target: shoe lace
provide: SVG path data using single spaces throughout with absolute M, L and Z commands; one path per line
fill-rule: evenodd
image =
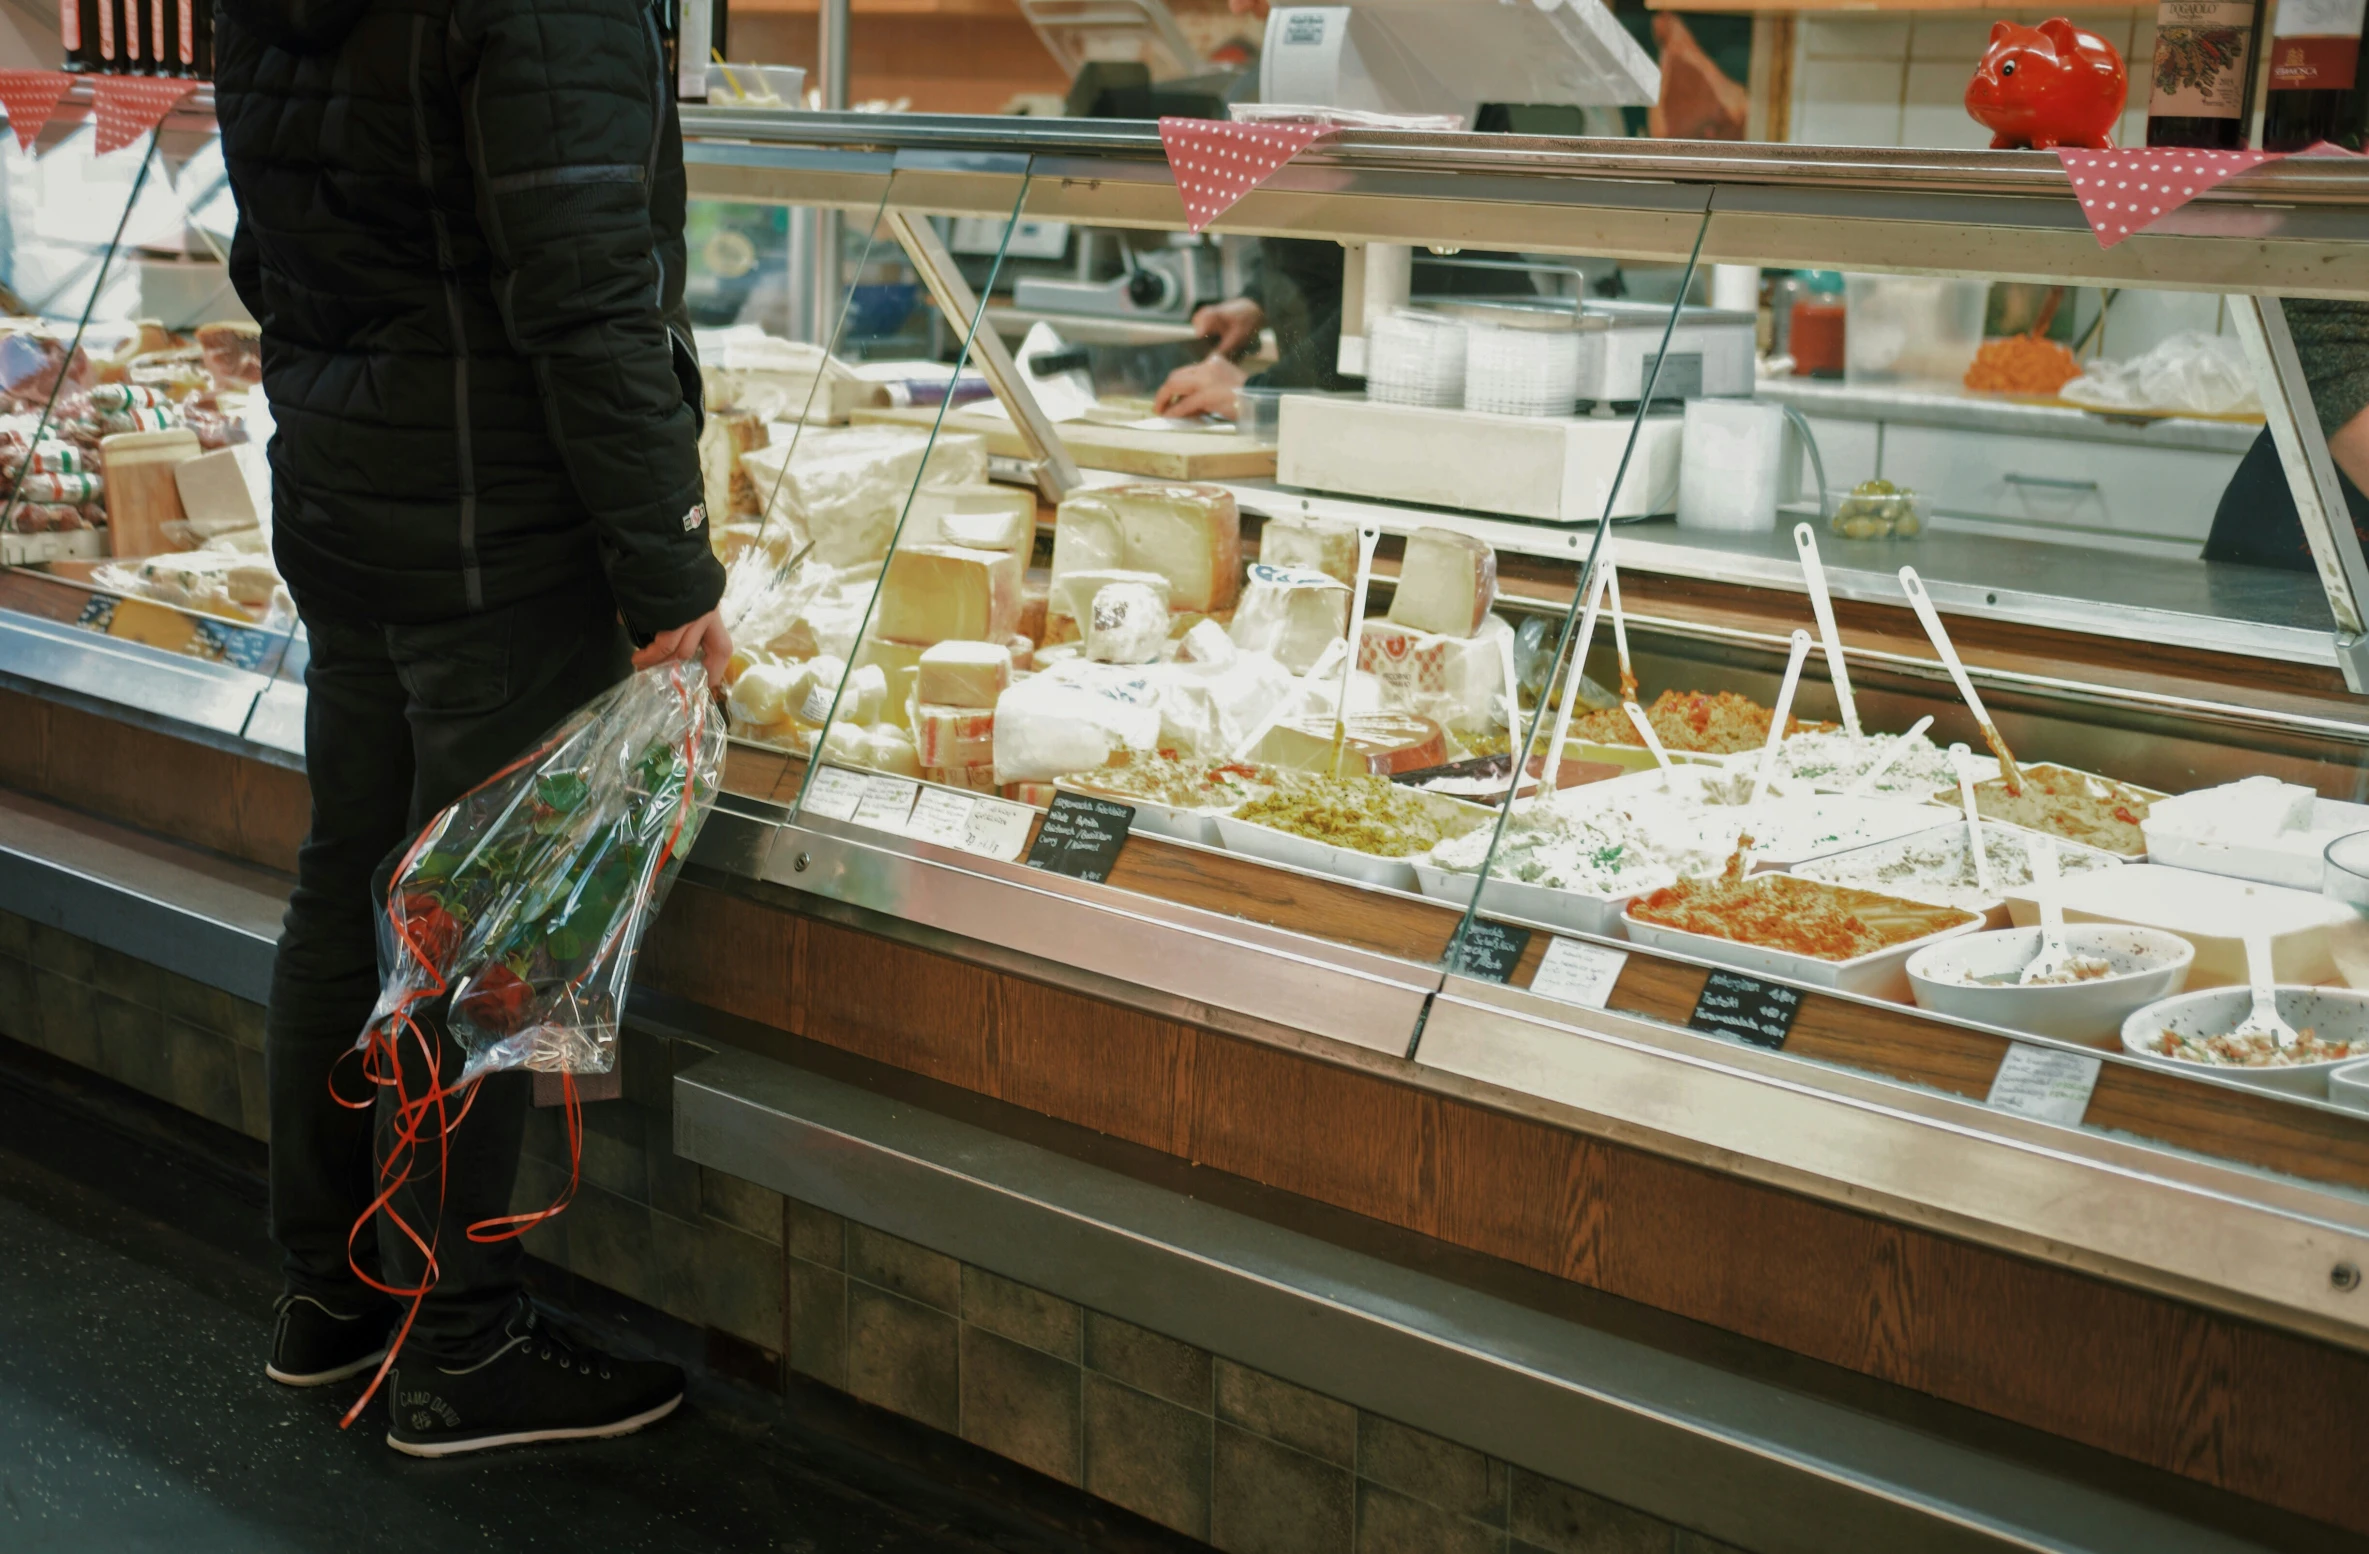
M 526 1318 L 527 1331 L 524 1335 L 536 1358 L 586 1376 L 596 1376 L 602 1380 L 612 1379 L 612 1356 L 579 1338 L 573 1338 L 545 1321 L 537 1313 L 529 1312 Z

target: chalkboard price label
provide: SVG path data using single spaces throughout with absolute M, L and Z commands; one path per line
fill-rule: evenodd
M 1531 930 L 1476 918 L 1452 952 L 1452 968 L 1461 975 L 1500 984 L 1509 982 L 1531 937 Z
M 1708 977 L 1688 1021 L 1690 1028 L 1728 1036 L 1771 1050 L 1783 1049 L 1805 996 L 1800 990 L 1731 971 L 1712 971 Z
M 1057 791 L 1026 861 L 1028 866 L 1093 882 L 1106 880 L 1126 840 L 1136 810 L 1129 805 Z

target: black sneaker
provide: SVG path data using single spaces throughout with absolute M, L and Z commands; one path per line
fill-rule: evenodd
M 284 1294 L 277 1304 L 278 1318 L 266 1376 L 290 1387 L 314 1387 L 342 1381 L 376 1365 L 384 1358 L 395 1317 L 390 1307 L 355 1315 L 338 1314 L 310 1296 Z
M 674 1411 L 684 1396 L 684 1373 L 671 1363 L 623 1359 L 561 1334 L 529 1308 L 512 1319 L 506 1344 L 486 1361 L 454 1371 L 425 1362 L 400 1358 L 388 1378 L 389 1446 L 416 1457 L 444 1457 L 512 1444 L 618 1436 L 634 1432 Z

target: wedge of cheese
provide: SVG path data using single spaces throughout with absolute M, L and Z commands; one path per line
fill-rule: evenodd
M 1418 631 L 1460 638 L 1473 636 L 1488 618 L 1497 596 L 1496 560 L 1493 550 L 1483 541 L 1450 529 L 1427 528 L 1417 530 L 1406 539 L 1400 574 L 1387 616 L 1391 621 Z
M 1505 646 L 1513 631 L 1503 617 L 1491 615 L 1477 633 L 1465 638 L 1417 631 L 1388 620 L 1369 619 L 1362 623 L 1356 667 L 1375 676 L 1382 686 L 1382 705 L 1389 709 L 1421 714 L 1453 729 L 1502 728 L 1506 725 Z
M 999 642 L 1016 632 L 1020 613 L 1021 566 L 1018 556 L 946 545 L 900 548 L 889 558 L 873 613 L 873 635 L 892 641 L 923 646 L 954 640 Z
M 1089 489 L 1075 493 L 1062 502 L 1056 520 L 1052 568 L 1057 599 L 1062 578 L 1077 571 L 1137 570 L 1156 573 L 1168 582 L 1171 609 L 1208 612 L 1229 608 L 1237 596 L 1241 563 L 1239 516 L 1232 495 L 1214 486 L 1148 483 Z
M 1270 566 L 1310 569 L 1323 572 L 1346 586 L 1354 586 L 1358 557 L 1356 527 L 1344 520 L 1280 517 L 1266 519 L 1259 538 L 1259 561 Z
M 940 643 L 923 651 L 918 663 L 917 698 L 923 704 L 967 708 L 992 708 L 1002 692 L 1010 686 L 1015 657 L 1009 645 L 1002 643 L 955 641 Z
M 924 484 L 913 493 L 901 544 L 952 544 L 972 548 L 1022 552 L 1035 541 L 1036 495 L 1032 490 L 983 482 L 945 485 Z

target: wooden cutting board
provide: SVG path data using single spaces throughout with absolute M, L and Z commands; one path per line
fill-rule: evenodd
M 1276 471 L 1276 445 L 1229 433 L 1194 431 L 1171 432 L 1071 421 L 1058 428 L 1063 441 L 1080 466 L 1157 479 L 1188 481 L 1269 477 Z M 1026 458 L 1028 451 L 1017 430 L 999 414 L 973 414 L 959 408 L 946 416 L 946 428 L 984 435 L 991 457 Z M 897 409 L 857 409 L 850 416 L 854 424 L 895 424 L 927 429 L 937 423 L 935 406 Z

